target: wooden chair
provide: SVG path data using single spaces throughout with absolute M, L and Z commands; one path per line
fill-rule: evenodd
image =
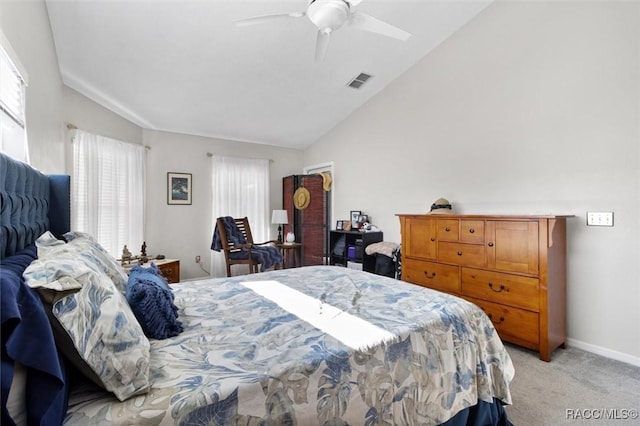
M 218 235 L 220 248 L 224 251 L 227 276 L 231 278 L 231 266 L 238 264 L 245 264 L 249 266 L 249 273 L 258 273 L 258 265 L 268 266 L 263 264 L 265 256 L 272 262 L 275 269 L 280 269 L 283 261 L 281 252 L 276 246 L 266 246 L 266 244 L 275 243 L 278 241 L 272 240 L 261 243 L 254 243 L 248 219 L 247 217 L 240 218 L 218 217 L 216 223 L 216 228 Z M 242 235 L 230 235 L 229 230 L 232 225 L 227 222 L 225 226 L 225 221 L 231 221 L 237 226 L 237 231 Z M 214 235 L 214 246 L 216 239 Z

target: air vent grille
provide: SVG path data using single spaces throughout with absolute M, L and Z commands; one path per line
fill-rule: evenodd
M 360 74 L 350 81 L 347 85 L 347 86 L 352 88 L 357 89 L 361 88 L 363 84 L 369 80 L 373 76 L 365 73 L 360 73 Z

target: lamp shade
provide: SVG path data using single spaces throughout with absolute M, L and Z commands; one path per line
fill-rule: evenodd
M 272 215 L 272 224 L 288 224 L 288 218 L 287 211 L 285 210 L 273 210 Z

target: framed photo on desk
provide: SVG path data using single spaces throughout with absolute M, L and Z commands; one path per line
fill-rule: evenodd
M 350 212 L 351 224 L 351 230 L 355 230 L 359 229 L 359 219 L 362 213 L 361 211 L 352 211 Z

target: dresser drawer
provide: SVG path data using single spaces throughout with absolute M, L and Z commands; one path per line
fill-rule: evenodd
M 438 242 L 438 260 L 442 262 L 452 263 L 464 266 L 479 267 L 484 267 L 486 263 L 485 256 L 485 249 L 483 245 L 466 244 L 449 242 Z
M 467 268 L 462 268 L 461 275 L 461 293 L 472 297 L 531 310 L 539 311 L 539 280 L 534 278 Z
M 501 305 L 465 296 L 464 298 L 477 305 L 489 316 L 501 339 L 519 344 L 528 343 L 533 347 L 537 347 L 539 343 L 539 322 L 537 313 L 508 306 Z
M 437 239 L 440 241 L 459 241 L 459 219 L 438 219 L 437 232 Z
M 482 220 L 460 220 L 459 238 L 459 242 L 463 242 L 481 244 L 483 244 L 485 240 L 485 222 Z
M 157 264 L 158 268 L 164 277 L 167 279 L 168 283 L 178 283 L 180 280 L 180 264 L 178 259 L 174 261 L 169 261 L 165 263 L 161 263 Z
M 441 264 L 425 261 L 420 261 L 409 259 L 405 259 L 402 263 L 402 280 L 410 282 L 441 291 L 448 292 L 459 293 L 459 268 L 455 266 Z

